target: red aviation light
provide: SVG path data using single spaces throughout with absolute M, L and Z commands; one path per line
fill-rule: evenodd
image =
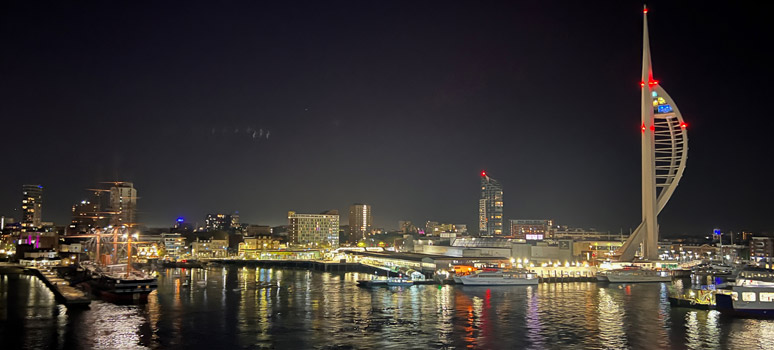
M 651 80 L 653 81 L 649 81 L 648 83 L 650 86 L 654 86 L 658 84 L 660 82 L 657 80 Z
M 650 128 L 651 131 L 655 131 L 655 125 L 651 125 Z
M 647 14 L 648 12 L 648 10 L 646 6 L 643 10 L 643 14 Z
M 643 87 L 645 86 L 645 82 L 643 81 L 642 80 L 640 84 L 642 88 Z
M 687 123 L 683 122 L 680 124 L 681 129 L 686 129 L 687 127 Z
M 646 127 L 644 123 L 643 123 L 641 127 L 642 132 L 644 133 L 646 129 Z
M 481 173 L 481 177 L 486 177 L 487 175 L 485 170 L 482 170 Z

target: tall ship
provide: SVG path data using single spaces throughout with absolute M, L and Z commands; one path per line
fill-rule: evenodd
M 121 264 L 101 266 L 94 264 L 81 264 L 86 271 L 88 279 L 87 282 L 92 292 L 107 301 L 119 303 L 126 302 L 147 302 L 148 295 L 158 287 L 157 279 L 149 274 L 139 270 L 132 270 L 129 265 Z
M 536 285 L 539 283 L 539 279 L 536 274 L 524 271 L 491 270 L 487 269 L 475 274 L 471 274 L 459 277 L 459 281 L 464 285 L 483 286 L 508 285 Z
M 91 221 L 93 225 L 88 234 L 68 236 L 74 238 L 89 238 L 86 245 L 93 254 L 91 261 L 81 262 L 80 266 L 84 273 L 84 280 L 81 284 L 106 301 L 117 302 L 144 302 L 148 300 L 148 295 L 158 287 L 157 278 L 146 272 L 132 267 L 132 245 L 147 243 L 137 241 L 139 234 L 131 232 L 135 216 L 134 211 L 136 207 L 136 191 L 131 183 L 125 182 L 110 182 L 113 186 L 110 190 L 98 189 L 92 189 L 97 195 L 107 191 L 110 196 L 110 203 L 104 212 L 102 205 L 95 205 L 88 208 L 81 214 L 81 218 L 101 219 Z M 103 219 L 109 220 L 109 224 L 100 220 Z

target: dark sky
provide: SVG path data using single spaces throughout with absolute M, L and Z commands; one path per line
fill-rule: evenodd
M 373 205 L 375 225 L 395 229 L 397 220 L 463 222 L 475 227 L 480 169 L 485 169 L 505 186 L 505 219 L 553 218 L 559 224 L 617 231 L 636 227 L 640 222 L 639 78 L 641 66 L 641 1 L 510 1 L 506 2 L 328 1 L 295 2 L 229 1 L 77 1 L 7 1 L 0 3 L 0 97 L 2 168 L 0 175 L 0 214 L 17 216 L 23 183 L 42 183 L 45 187 L 44 220 L 68 223 L 70 206 L 86 196 L 84 189 L 107 180 L 133 181 L 138 190 L 141 222 L 150 226 L 168 226 L 179 216 L 202 223 L 205 213 L 239 211 L 244 222 L 276 225 L 286 223 L 286 211 L 316 212 L 346 208 L 355 201 Z M 675 100 L 689 125 L 689 160 L 683 180 L 660 217 L 662 234 L 706 234 L 714 228 L 774 232 L 772 176 L 772 36 L 769 10 L 730 3 L 721 6 L 673 1 L 651 1 L 649 15 L 655 76 Z

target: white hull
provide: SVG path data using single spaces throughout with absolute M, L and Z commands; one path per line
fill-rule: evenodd
M 475 278 L 477 277 L 468 278 L 468 276 L 464 276 L 460 278 L 463 285 L 493 286 L 494 285 L 536 285 L 540 282 L 538 278 Z
M 461 277 L 455 275 L 455 276 L 452 277 L 455 283 L 457 284 L 461 284 L 463 283 L 461 279 Z
M 608 281 L 612 283 L 629 283 L 652 282 L 671 282 L 672 279 L 671 276 L 642 275 L 621 275 L 609 274 L 607 277 Z

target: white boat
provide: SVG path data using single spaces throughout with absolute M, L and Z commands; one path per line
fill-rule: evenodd
M 746 316 L 767 317 L 774 317 L 774 270 L 758 268 L 746 268 L 737 276 L 735 285 L 731 290 L 716 294 L 716 306 L 719 311 Z
M 609 280 L 607 276 L 607 271 L 600 271 L 596 274 L 596 278 L 598 282 L 609 282 Z
M 415 283 L 413 281 L 406 278 L 398 277 L 392 277 L 387 280 L 387 285 L 390 286 L 411 286 Z
M 537 285 L 539 282 L 537 275 L 533 273 L 515 271 L 484 271 L 479 273 L 463 276 L 459 278 L 463 285 Z
M 609 270 L 606 275 L 609 282 L 614 283 L 631 283 L 654 282 L 671 282 L 672 278 L 670 270 L 657 270 L 634 268 L 627 268 L 623 269 Z
M 456 274 L 452 276 L 453 280 L 456 284 L 461 284 L 463 283 L 461 279 L 462 276 Z

